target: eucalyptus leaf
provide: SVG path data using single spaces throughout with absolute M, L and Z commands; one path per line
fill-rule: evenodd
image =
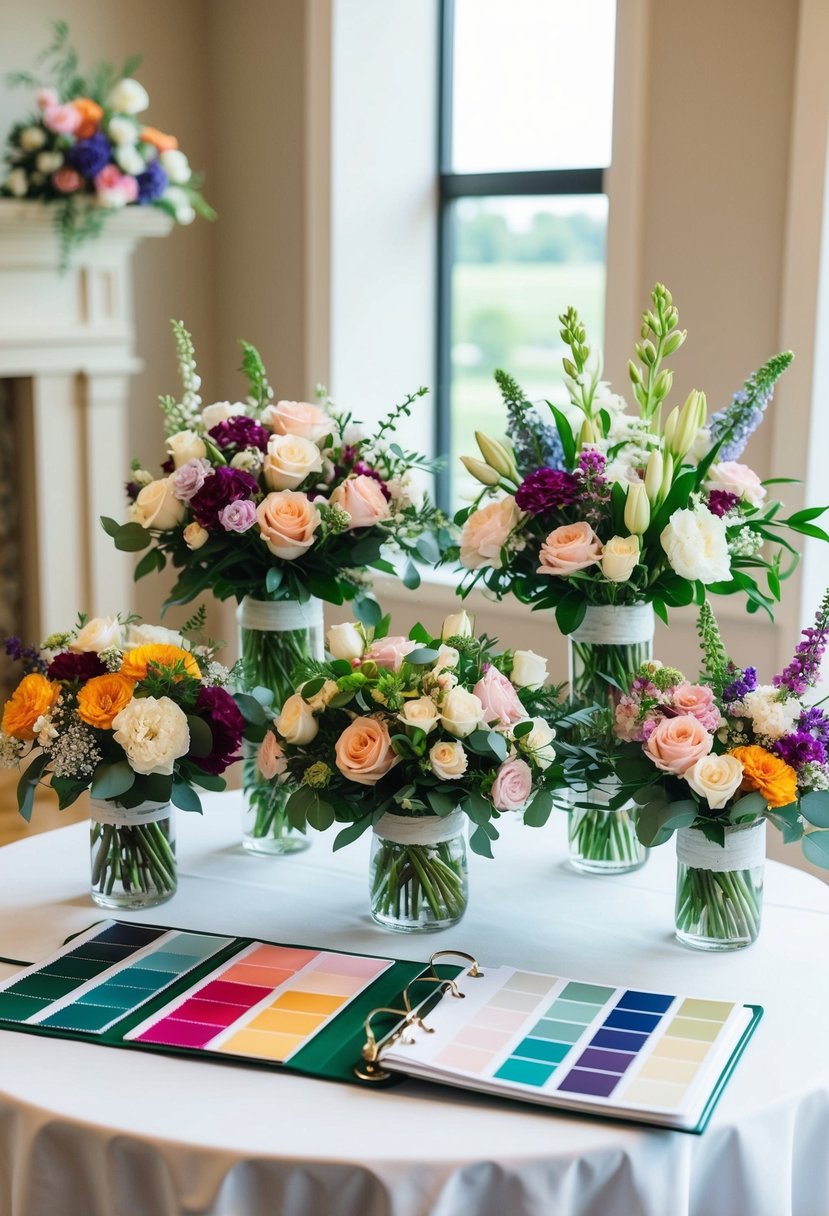
M 539 790 L 535 795 L 524 812 L 523 819 L 524 824 L 533 827 L 542 827 L 547 823 L 555 801 L 553 793 L 547 790 Z
M 805 834 L 802 843 L 803 853 L 810 862 L 820 867 L 829 868 L 829 830 L 819 830 Z
M 371 826 L 372 820 L 371 814 L 342 829 L 336 836 L 333 843 L 333 851 L 337 851 L 342 848 L 354 842 Z
M 800 811 L 805 819 L 811 824 L 819 828 L 829 828 L 829 791 L 812 791 L 802 798 L 800 804 Z
M 335 820 L 335 814 L 334 809 L 329 803 L 322 799 L 317 795 L 315 801 L 309 808 L 307 815 L 307 822 L 313 828 L 320 831 L 324 831 L 331 827 Z
M 494 857 L 489 836 L 482 826 L 478 826 L 472 833 L 469 840 L 471 850 L 478 855 L 491 859 Z
M 95 799 L 106 800 L 114 799 L 130 790 L 135 783 L 136 774 L 125 759 L 120 761 L 112 762 L 102 761 L 96 768 L 93 774 L 90 790 L 90 796 Z
M 202 805 L 199 796 L 191 786 L 184 782 L 174 780 L 171 793 L 171 801 L 175 806 L 184 811 L 202 814 Z
M 188 754 L 196 758 L 203 758 L 210 755 L 214 745 L 213 734 L 210 726 L 204 719 L 192 714 L 187 714 L 187 721 L 190 734 L 190 746 Z
M 49 757 L 47 753 L 43 752 L 36 757 L 27 767 L 20 778 L 17 788 L 17 801 L 18 809 L 22 817 L 29 823 L 31 816 L 35 791 L 39 780 L 48 763 Z

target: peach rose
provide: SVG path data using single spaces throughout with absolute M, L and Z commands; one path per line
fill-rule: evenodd
M 672 705 L 680 714 L 691 715 L 697 719 L 707 730 L 713 732 L 718 728 L 720 721 L 720 712 L 714 701 L 714 694 L 712 688 L 702 685 L 696 685 L 687 683 L 677 685 L 672 695 Z
M 291 434 L 317 442 L 334 431 L 334 424 L 329 414 L 323 409 L 315 404 L 283 400 L 267 407 L 262 416 L 262 423 L 278 434 Z
M 272 554 L 284 560 L 293 560 L 301 556 L 313 545 L 315 533 L 321 522 L 319 511 L 304 493 L 290 490 L 268 493 L 257 509 L 257 519 L 262 539 Z
M 463 528 L 460 544 L 460 562 L 467 569 L 475 570 L 485 566 L 500 570 L 503 563 L 502 552 L 511 534 L 519 524 L 522 517 L 513 497 L 506 495 L 473 512 L 468 518 Z
M 585 569 L 599 562 L 602 556 L 602 544 L 592 527 L 586 522 L 581 522 L 560 526 L 550 533 L 541 548 L 539 556 L 541 563 L 536 573 L 554 576 L 567 576 L 579 570 Z
M 697 761 L 712 751 L 713 737 L 693 715 L 686 714 L 671 718 L 661 719 L 644 745 L 645 753 L 659 769 L 681 776 Z
M 401 669 L 405 656 L 417 648 L 418 644 L 410 639 L 400 636 L 390 636 L 376 640 L 365 654 L 365 659 L 373 660 L 378 666 L 388 670 L 397 671 Z
M 79 123 L 74 132 L 76 138 L 80 140 L 87 139 L 97 131 L 104 111 L 101 106 L 89 98 L 78 98 L 70 103 L 77 111 L 79 115 Z
M 265 780 L 272 780 L 277 777 L 283 776 L 287 768 L 287 760 L 281 745 L 272 731 L 268 731 L 258 750 L 257 765 Z
M 399 761 L 392 749 L 386 724 L 370 717 L 357 717 L 345 729 L 335 744 L 336 766 L 346 779 L 364 785 L 376 785 Z
M 375 479 L 365 475 L 358 475 L 347 479 L 334 489 L 330 498 L 331 505 L 337 505 L 352 517 L 347 530 L 365 527 L 369 527 L 390 517 L 390 509 L 379 483 Z

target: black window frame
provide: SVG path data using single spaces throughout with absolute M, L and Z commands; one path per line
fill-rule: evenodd
M 450 458 L 436 477 L 436 499 L 447 512 L 451 506 L 451 442 L 452 428 L 451 405 L 452 369 L 451 365 L 452 275 L 454 255 L 452 204 L 459 199 L 507 196 L 604 195 L 606 167 L 571 169 L 457 173 L 452 170 L 452 146 L 455 0 L 439 0 L 439 59 L 437 163 L 438 194 L 435 410 L 435 451 Z

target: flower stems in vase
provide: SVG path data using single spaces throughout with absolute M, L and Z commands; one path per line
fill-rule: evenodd
M 616 810 L 609 810 L 602 806 L 592 807 L 575 807 L 570 810 L 568 830 L 571 863 L 580 869 L 595 872 L 625 872 L 640 867 L 646 858 L 646 851 L 639 841 L 636 832 L 635 812 L 627 807 Z
M 403 932 L 443 928 L 458 921 L 465 913 L 468 897 L 468 883 L 465 842 L 461 836 L 432 845 L 406 845 L 375 837 L 370 870 L 370 907 L 373 918 L 383 926 Z
M 91 897 L 100 906 L 115 908 L 140 908 L 163 902 L 174 894 L 177 888 L 177 870 L 175 852 L 174 822 L 168 809 L 167 815 L 149 822 L 113 823 L 96 819 L 93 812 L 90 829 L 91 859 Z

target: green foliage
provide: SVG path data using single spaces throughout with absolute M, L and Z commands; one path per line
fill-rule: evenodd
M 264 410 L 273 398 L 273 391 L 268 381 L 266 368 L 257 348 L 244 340 L 240 339 L 240 345 L 243 351 L 241 369 L 248 382 L 250 399 L 253 406 L 253 417 L 260 418 Z
M 718 700 L 722 697 L 722 693 L 729 680 L 729 667 L 730 661 L 722 640 L 717 621 L 709 603 L 706 599 L 700 607 L 697 626 L 702 652 L 702 666 L 701 682 L 708 684 L 713 690 Z

